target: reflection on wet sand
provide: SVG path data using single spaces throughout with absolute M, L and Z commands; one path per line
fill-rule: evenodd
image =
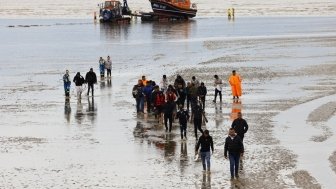
M 188 158 L 187 145 L 186 141 L 184 141 L 181 143 L 180 158 L 180 169 L 182 174 L 184 173 L 185 169 L 188 165 Z
M 222 106 L 222 102 L 218 103 L 215 103 L 215 123 L 216 127 L 222 126 L 223 124 L 222 125 L 223 121 L 223 115 Z
M 232 105 L 232 110 L 230 115 L 230 119 L 231 121 L 235 120 L 238 116 L 238 112 L 242 112 L 242 104 L 241 100 L 233 100 Z
M 202 184 L 201 188 L 204 189 L 210 189 L 211 187 L 211 174 L 203 174 L 202 180 Z
M 92 97 L 93 98 L 88 98 L 88 107 L 86 111 L 89 119 L 93 122 L 95 120 L 96 116 L 97 109 L 95 105 L 94 98 Z
M 172 140 L 173 138 L 172 134 L 168 133 L 170 134 L 165 134 L 164 137 L 165 140 L 164 145 L 164 155 L 165 159 L 170 160 L 172 160 L 175 155 L 176 143 L 176 142 Z
M 102 40 L 115 41 L 116 39 L 122 40 L 120 39 L 127 40 L 128 38 L 130 25 L 128 24 L 123 25 L 117 24 L 111 24 L 106 23 L 102 24 L 99 24 L 100 28 L 100 36 Z
M 155 22 L 152 24 L 153 36 L 155 38 L 162 38 L 163 36 L 168 38 L 169 39 L 183 39 L 188 38 L 192 29 L 192 27 L 196 26 L 196 21 L 194 20 L 187 20 L 189 21 L 173 22 L 174 23 L 168 22 Z
M 70 103 L 70 99 L 66 98 L 65 101 L 64 109 L 65 119 L 66 119 L 68 123 L 70 123 L 71 109 Z
M 85 114 L 83 112 L 83 106 L 81 102 L 81 99 L 78 99 L 77 104 L 77 109 L 75 114 L 75 118 L 78 124 L 82 124 L 83 118 L 84 120 L 84 116 Z

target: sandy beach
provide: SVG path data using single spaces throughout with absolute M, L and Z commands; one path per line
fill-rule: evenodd
M 89 20 L 64 20 L 60 19 L 40 20 L 0 20 L 0 35 L 4 36 L 0 53 L 0 73 L 2 77 L 0 83 L 1 171 L 0 188 L 280 188 L 333 188 L 336 175 L 336 126 L 336 93 L 336 42 L 335 17 L 294 17 L 240 18 L 232 21 L 220 17 L 216 18 L 200 18 L 187 22 L 169 24 L 165 23 L 142 23 L 136 20 L 130 25 L 112 27 L 96 24 Z M 209 129 L 214 141 L 215 151 L 211 159 L 212 169 L 211 174 L 203 175 L 200 161 L 194 161 L 195 142 L 192 125 L 188 125 L 188 141 L 180 141 L 178 123 L 174 122 L 172 134 L 164 133 L 164 125 L 159 125 L 151 114 L 137 115 L 135 111 L 135 102 L 131 95 L 131 88 L 142 75 L 158 82 L 164 73 L 172 80 L 180 73 L 187 81 L 194 75 L 208 87 L 206 114 L 209 122 L 202 127 Z M 62 77 L 65 69 L 69 69 L 72 78 L 78 70 L 84 75 L 92 66 L 98 74 L 98 57 L 111 55 L 113 61 L 112 82 L 99 81 L 95 88 L 95 98 L 84 96 L 79 102 L 72 87 L 70 103 L 64 100 Z M 223 158 L 224 140 L 236 111 L 242 112 L 250 127 L 244 139 L 246 149 L 240 170 L 241 178 L 237 181 L 230 181 L 229 162 Z M 233 102 L 227 80 L 233 68 L 243 77 L 243 95 L 239 102 Z M 223 103 L 212 103 L 214 88 L 212 84 L 214 74 L 218 74 L 226 83 L 223 93 Z M 21 23 L 31 27 L 20 27 Z

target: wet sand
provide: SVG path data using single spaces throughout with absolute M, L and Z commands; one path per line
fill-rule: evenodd
M 49 27 L 25 28 L 8 28 L 0 31 L 9 36 L 26 35 L 29 39 L 18 39 L 18 45 L 11 46 L 9 40 L 3 41 L 9 47 L 0 52 L 1 62 L 12 63 L 0 69 L 2 77 L 0 94 L 1 100 L 1 151 L 2 178 L 0 186 L 6 188 L 191 188 L 291 188 L 306 186 L 310 188 L 330 188 L 331 184 L 326 179 L 333 181 L 335 176 L 335 111 L 335 78 L 336 68 L 335 39 L 334 18 L 319 19 L 302 18 L 308 23 L 298 21 L 303 29 L 290 29 L 293 19 L 277 20 L 286 31 L 260 30 L 255 23 L 269 23 L 273 20 L 236 20 L 235 27 L 229 23 L 217 26 L 225 32 L 235 31 L 227 35 L 216 31 L 202 32 L 211 25 L 227 22 L 220 19 L 198 20 L 185 24 L 181 23 L 171 26 L 164 24 L 135 24 L 128 27 L 112 28 L 87 24 L 59 25 L 45 23 Z M 215 141 L 215 151 L 212 157 L 212 175 L 202 175 L 201 161 L 194 162 L 194 150 L 195 142 L 192 125 L 188 125 L 188 141 L 180 141 L 179 128 L 175 121 L 172 134 L 164 134 L 164 126 L 157 123 L 151 115 L 136 115 L 131 89 L 141 75 L 158 81 L 163 73 L 173 79 L 178 72 L 188 81 L 193 74 L 208 86 L 206 112 L 209 122 L 202 127 L 209 129 Z M 96 85 L 94 98 L 84 96 L 79 103 L 72 89 L 70 102 L 63 100 L 63 87 L 60 79 L 65 68 L 71 69 L 71 77 L 78 70 L 83 74 L 92 66 L 96 66 L 97 57 L 110 53 L 115 61 L 111 82 L 101 81 Z M 229 162 L 223 158 L 225 136 L 237 111 L 242 111 L 244 118 L 248 121 L 250 128 L 244 140 L 246 147 L 239 181 L 230 182 Z M 212 85 L 213 75 L 217 74 L 226 82 L 232 69 L 236 69 L 243 79 L 243 95 L 239 102 L 233 102 L 228 84 L 224 87 L 222 104 L 211 102 L 214 94 Z M 292 140 L 311 145 L 301 151 L 297 150 L 302 146 L 288 145 Z M 305 150 L 315 154 L 324 154 L 316 159 L 304 155 Z M 62 33 L 55 38 L 47 33 L 54 29 Z M 282 136 L 292 136 L 294 126 L 301 129 L 292 139 Z M 18 55 L 14 60 L 6 55 L 9 51 Z M 311 24 L 316 24 L 320 29 L 309 30 Z M 39 56 L 35 51 L 46 52 Z M 32 43 L 35 50 L 28 50 Z M 121 53 L 128 52 L 128 57 Z M 18 66 L 25 59 L 25 64 Z

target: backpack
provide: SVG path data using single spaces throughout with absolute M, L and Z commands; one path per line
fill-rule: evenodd
M 155 105 L 157 106 L 161 106 L 165 104 L 165 97 L 162 92 L 158 92 L 160 93 L 157 93 L 155 101 Z
M 176 96 L 173 92 L 169 91 L 168 93 L 167 91 L 167 101 L 175 101 L 176 100 Z

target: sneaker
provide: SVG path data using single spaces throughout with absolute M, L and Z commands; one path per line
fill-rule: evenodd
M 215 102 L 217 101 L 213 100 L 214 103 L 217 103 Z
M 232 175 L 230 180 L 233 181 L 234 179 L 234 177 Z
M 237 173 L 235 176 L 238 180 L 239 176 Z

